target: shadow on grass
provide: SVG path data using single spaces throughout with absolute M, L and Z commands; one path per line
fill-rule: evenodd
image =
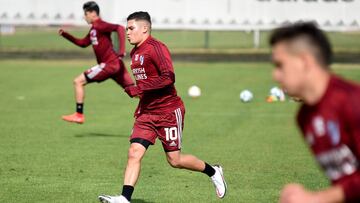
M 147 201 L 140 199 L 132 199 L 133 200 L 130 202 L 134 203 L 155 203 L 153 202 Z
M 91 133 L 83 133 L 74 135 L 74 137 L 82 138 L 85 137 L 115 137 L 128 138 L 130 135 L 113 134 L 105 133 L 93 133 L 89 132 Z

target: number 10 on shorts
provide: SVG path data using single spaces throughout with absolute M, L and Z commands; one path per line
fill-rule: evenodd
M 166 140 L 169 141 L 173 141 L 177 140 L 178 136 L 178 134 L 177 127 L 173 127 L 169 128 L 164 128 L 166 133 Z

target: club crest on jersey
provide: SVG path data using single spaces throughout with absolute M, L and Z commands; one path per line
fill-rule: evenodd
M 331 120 L 327 122 L 327 130 L 330 137 L 331 142 L 333 145 L 337 145 L 340 141 L 340 135 L 339 124 L 337 122 L 333 121 L 331 121 Z
M 320 137 L 324 135 L 325 135 L 325 126 L 324 119 L 320 116 L 316 116 L 313 120 L 313 125 L 315 132 L 316 135 Z
M 142 54 L 140 57 L 140 64 L 143 65 L 144 61 L 144 56 Z

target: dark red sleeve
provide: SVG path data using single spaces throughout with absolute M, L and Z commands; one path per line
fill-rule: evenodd
M 347 128 L 351 139 L 353 144 L 351 148 L 359 163 L 360 161 L 360 104 L 360 89 L 357 93 L 352 95 L 351 97 L 347 99 L 349 101 L 348 105 L 344 105 L 344 115 L 346 124 L 348 124 Z M 345 194 L 346 202 L 360 202 L 360 170 L 358 165 L 357 171 L 350 177 L 344 180 L 339 182 L 343 189 Z
M 101 22 L 94 24 L 94 28 L 98 30 L 99 32 L 106 33 L 116 32 L 117 33 L 118 41 L 119 45 L 118 43 L 119 50 L 117 52 L 117 54 L 121 57 L 125 56 L 125 28 L 122 26 L 117 24 L 113 24 L 102 21 Z
M 350 177 L 352 178 L 349 178 L 346 180 L 338 183 L 343 189 L 345 196 L 345 202 L 352 203 L 356 203 L 360 202 L 360 176 L 359 172 L 357 172 Z
M 126 53 L 125 46 L 125 27 L 124 27 L 120 25 L 119 25 L 116 31 L 118 36 L 118 43 L 119 43 L 118 45 L 119 49 L 117 53 L 118 53 L 120 57 L 124 57 Z
M 64 32 L 63 31 L 62 36 L 70 41 L 76 45 L 82 47 L 86 47 L 90 45 L 91 43 L 90 39 L 90 35 L 89 33 L 82 39 L 75 38 L 75 37 L 70 34 L 66 32 Z
M 116 31 L 117 31 L 117 30 L 119 26 L 118 24 L 113 24 L 102 21 L 98 22 L 93 24 L 93 25 L 96 30 L 103 33 L 110 33 Z
M 153 62 L 158 70 L 159 76 L 155 78 L 153 78 L 146 83 L 143 83 L 139 84 L 139 88 L 143 91 L 145 91 L 159 89 L 163 88 L 174 83 L 175 81 L 175 76 L 169 50 L 164 45 L 157 43 L 153 45 L 153 48 L 150 54 Z

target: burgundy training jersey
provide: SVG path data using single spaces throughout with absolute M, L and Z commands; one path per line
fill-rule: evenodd
M 331 76 L 326 92 L 319 102 L 315 105 L 311 106 L 303 104 L 298 114 L 298 122 L 305 139 L 310 147 L 317 160 L 333 184 L 339 185 L 343 188 L 347 202 L 360 202 L 360 171 L 359 167 L 360 159 L 360 87 L 335 76 Z
M 98 63 L 103 63 L 111 61 L 119 57 L 123 57 L 125 54 L 125 29 L 123 26 L 115 24 L 111 24 L 101 20 L 99 19 L 93 22 L 90 30 L 88 34 L 82 39 L 78 39 L 66 32 L 61 33 L 63 34 L 61 35 L 75 44 L 81 47 L 86 47 L 92 44 Z M 111 40 L 111 32 L 117 32 L 119 41 L 119 49 L 118 54 L 114 51 L 113 46 Z
M 175 79 L 174 71 L 169 50 L 163 43 L 149 36 L 140 46 L 133 48 L 130 54 L 131 58 L 131 66 L 132 72 L 136 80 L 136 84 L 143 92 L 140 99 L 136 114 L 145 113 L 150 113 L 159 114 L 172 111 L 182 105 L 181 99 L 177 96 L 177 92 L 174 85 Z

